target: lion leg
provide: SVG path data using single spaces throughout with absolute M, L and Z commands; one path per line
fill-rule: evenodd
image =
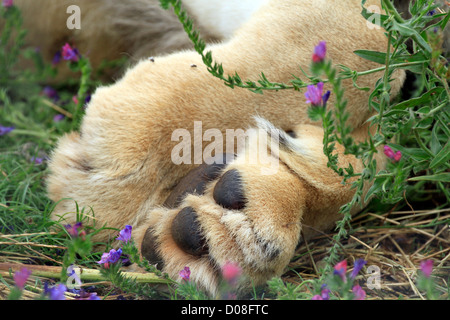
M 187 175 L 169 197 L 163 207 L 149 209 L 146 219 L 141 222 L 133 233 L 143 256 L 175 279 L 179 279 L 179 272 L 187 265 L 191 271 L 191 279 L 215 296 L 219 287 L 221 267 L 230 262 L 238 264 L 243 271 L 245 280 L 241 288 L 263 284 L 272 277 L 281 275 L 292 257 L 303 233 L 309 239 L 314 233 L 328 231 L 340 216 L 338 209 L 352 198 L 354 191 L 347 185 L 342 184 L 342 178 L 327 166 L 327 161 L 322 149 L 323 129 L 317 126 L 299 125 L 289 134 L 272 126 L 269 122 L 259 119 L 259 131 L 249 136 L 246 147 L 228 162 L 201 166 Z M 342 147 L 338 146 L 341 167 L 352 163 L 356 173 L 362 171 L 362 163 L 353 156 L 343 155 Z M 271 154 L 265 159 L 259 155 L 267 150 L 257 148 L 261 140 L 274 138 L 278 137 L 279 147 L 269 147 Z M 362 129 L 354 135 L 362 133 Z

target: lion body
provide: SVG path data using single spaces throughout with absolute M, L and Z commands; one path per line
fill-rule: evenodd
M 302 94 L 293 90 L 267 91 L 259 95 L 240 88 L 231 89 L 209 74 L 196 52 L 184 50 L 169 55 L 157 56 L 153 60 L 142 59 L 114 84 L 98 88 L 88 106 L 79 132 L 71 133 L 61 138 L 50 162 L 51 173 L 47 181 L 49 197 L 58 203 L 52 216 L 56 219 L 63 217 L 72 224 L 75 220 L 75 200 L 80 208 L 92 208 L 96 224 L 120 229 L 127 225 L 133 225 L 133 234 L 139 247 L 146 245 L 146 231 L 151 229 L 157 252 L 164 262 L 163 270 L 176 279 L 185 266 L 191 267 L 193 279 L 212 292 L 218 288 L 218 267 L 230 260 L 238 263 L 250 279 L 259 284 L 281 273 L 291 258 L 299 240 L 302 223 L 312 228 L 302 230 L 306 237 L 313 235 L 312 230 L 328 230 L 339 217 L 339 208 L 352 198 L 353 191 L 341 184 L 341 178 L 327 167 L 327 160 L 323 154 L 323 130 L 320 124 L 311 121 L 306 114 L 308 106 Z M 386 51 L 388 41 L 382 30 L 370 27 L 361 15 L 360 0 L 272 0 L 261 4 L 261 8 L 226 41 L 209 45 L 214 58 L 222 64 L 226 74 L 238 73 L 242 79 L 258 79 L 262 71 L 270 81 L 288 83 L 295 74 L 307 81 L 299 69 L 308 70 L 314 47 L 321 41 L 327 42 L 327 58 L 359 72 L 380 67 L 355 55 L 353 51 L 360 49 Z M 200 161 L 192 158 L 192 163 L 177 165 L 170 159 L 177 142 L 172 139 L 173 131 L 182 128 L 201 141 L 203 149 L 209 144 L 202 134 L 208 129 L 217 129 L 225 136 L 228 129 L 246 129 L 257 126 L 254 116 L 263 118 L 282 130 L 295 132 L 297 146 L 305 152 L 297 154 L 280 150 L 279 157 L 281 164 L 275 175 L 263 176 L 259 170 L 260 165 L 248 164 L 243 160 L 244 154 L 254 152 L 252 143 L 261 138 L 257 135 L 250 137 L 248 145 L 226 169 L 239 171 L 248 205 L 240 211 L 224 209 L 213 200 L 213 193 L 217 183 L 213 180 L 201 195 L 189 194 L 177 208 L 165 208 L 163 204 L 174 188 Z M 182 207 L 194 208 L 210 253 L 198 257 L 184 252 L 173 238 L 171 225 Z M 350 115 L 348 122 L 354 129 L 351 136 L 358 141 L 366 140 L 368 132 L 366 121 L 372 114 L 368 107 L 369 93 L 354 87 L 351 80 L 343 81 Z M 129 45 L 126 40 L 119 41 L 114 34 L 91 45 L 122 50 L 121 45 L 140 48 L 142 41 Z M 357 82 L 359 87 L 372 87 L 383 74 L 379 72 L 360 77 Z M 348 154 L 344 156 L 342 147 L 338 146 L 341 166 L 351 163 L 356 170 L 362 170 L 361 162 Z M 393 96 L 399 92 L 404 78 L 402 72 L 397 72 L 391 84 Z M 160 40 L 163 52 L 171 51 L 170 42 L 179 36 L 164 40 L 171 35 L 165 31 Z M 103 8 L 92 8 L 92 21 L 98 20 Z M 380 170 L 386 162 L 382 153 L 375 156 Z M 194 131 L 195 122 L 201 122 L 203 132 Z M 227 38 L 224 30 L 212 32 L 220 37 Z M 49 24 L 47 33 L 54 35 L 57 31 Z M 98 236 L 106 241 L 112 234 L 104 233 Z M 197 15 L 196 20 L 201 27 L 203 19 Z M 100 25 L 108 25 L 106 15 Z M 44 41 L 56 41 L 55 35 Z M 53 26 L 66 21 L 52 21 Z M 225 148 L 223 152 L 236 152 Z M 332 94 L 329 105 L 335 100 Z

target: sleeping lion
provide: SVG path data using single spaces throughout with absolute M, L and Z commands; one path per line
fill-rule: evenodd
M 87 5 L 86 17 L 103 29 L 92 28 L 91 34 L 68 33 L 65 27 L 67 15 L 61 21 L 48 19 L 48 44 L 41 49 L 49 52 L 72 39 L 83 50 L 90 51 L 95 66 L 101 58 L 115 58 L 125 51 L 137 61 L 115 83 L 98 88 L 89 103 L 80 129 L 61 138 L 51 158 L 47 193 L 57 204 L 52 217 L 75 223 L 76 207 L 93 209 L 90 213 L 97 224 L 119 229 L 131 224 L 133 235 L 142 256 L 175 279 L 180 279 L 179 272 L 187 265 L 191 271 L 191 279 L 213 295 L 217 292 L 221 267 L 228 262 L 239 264 L 248 284 L 261 285 L 271 278 L 282 274 L 300 241 L 332 228 L 339 217 L 338 209 L 352 198 L 353 192 L 327 164 L 323 151 L 323 130 L 320 123 L 311 121 L 307 114 L 308 104 L 303 94 L 293 90 L 269 91 L 259 95 L 240 88 L 231 89 L 209 74 L 198 53 L 185 48 L 190 46 L 172 14 L 157 8 L 157 1 L 126 1 L 114 2 L 100 1 L 77 1 L 82 6 Z M 257 80 L 262 72 L 273 82 L 287 83 L 296 75 L 308 82 L 299 69 L 308 70 L 314 49 L 320 42 L 326 41 L 326 58 L 359 72 L 380 67 L 353 54 L 358 49 L 386 52 L 387 39 L 382 29 L 371 27 L 361 15 L 361 0 L 301 0 L 233 1 L 233 6 L 224 1 L 185 1 L 184 5 L 205 37 L 210 40 L 207 48 L 223 66 L 226 74 L 238 74 L 243 79 Z M 369 92 L 359 90 L 349 81 L 343 81 L 353 139 L 364 142 L 368 133 L 367 120 L 372 114 L 368 106 Z M 363 169 L 360 159 L 344 154 L 342 146 L 337 146 L 340 166 L 352 165 L 357 173 Z M 373 87 L 383 73 L 372 73 L 357 79 L 358 87 Z M 391 85 L 392 97 L 400 91 L 405 75 L 399 71 L 394 73 Z M 151 24 L 149 19 L 167 19 L 158 30 L 154 25 L 148 40 L 144 34 Z M 49 0 L 47 12 L 56 18 L 55 7 L 72 2 Z M 31 16 L 35 1 L 17 1 Z M 379 171 L 387 161 L 382 151 L 375 155 Z M 115 235 L 112 231 L 97 234 L 98 241 L 107 241 Z M 152 2 L 153 10 L 138 10 Z M 332 92 L 328 105 L 333 106 L 334 96 Z M 117 14 L 117 7 L 129 16 Z M 367 2 L 373 5 L 380 5 L 378 1 Z M 324 92 L 331 89 L 325 82 Z

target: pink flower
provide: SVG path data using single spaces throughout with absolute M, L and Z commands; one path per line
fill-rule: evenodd
M 2 3 L 3 7 L 8 8 L 12 6 L 13 6 L 13 0 L 3 0 Z
M 222 275 L 225 280 L 230 284 L 234 284 L 242 273 L 242 270 L 236 263 L 228 262 L 222 267 Z
M 354 295 L 354 299 L 352 300 L 364 300 L 366 296 L 366 292 L 358 285 L 355 285 L 352 289 L 352 291 Z
M 392 148 L 386 145 L 384 147 L 384 153 L 387 157 L 391 159 L 395 162 L 399 162 L 402 157 L 402 153 L 400 151 L 394 152 Z
M 184 269 L 179 272 L 179 275 L 183 280 L 188 281 L 190 280 L 190 276 L 191 272 L 190 273 L 190 268 L 186 266 Z
M 431 274 L 433 267 L 433 261 L 429 259 L 428 260 L 422 261 L 420 265 L 420 268 L 425 277 L 429 278 Z
M 327 49 L 326 48 L 326 42 L 324 41 L 322 41 L 315 47 L 312 59 L 314 63 L 322 62 L 325 58 Z
M 340 276 L 341 279 L 345 282 L 346 282 L 347 262 L 345 259 L 334 266 L 334 274 Z
M 73 48 L 67 43 L 63 46 L 62 51 L 62 56 L 64 60 L 72 61 L 75 62 L 79 60 L 79 54 L 77 49 L 75 48 Z
M 322 287 L 321 294 L 320 294 L 313 296 L 312 300 L 329 300 L 330 296 L 329 297 L 330 290 L 325 288 L 326 286 L 327 285 L 322 285 Z
M 25 268 L 22 268 L 22 269 L 18 271 L 14 274 L 13 278 L 17 287 L 22 290 L 24 287 L 26 282 L 31 274 L 31 273 L 32 272 Z

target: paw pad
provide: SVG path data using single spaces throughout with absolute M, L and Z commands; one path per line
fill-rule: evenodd
M 145 234 L 142 242 L 141 249 L 142 256 L 146 258 L 149 262 L 151 264 L 156 264 L 159 270 L 163 268 L 163 261 L 159 254 L 157 252 L 157 247 L 156 240 L 155 236 L 154 236 L 151 228 L 148 228 Z
M 243 209 L 245 206 L 247 201 L 244 195 L 243 187 L 240 173 L 234 169 L 224 173 L 217 183 L 214 189 L 213 193 L 213 197 L 216 203 L 224 207 L 224 208 L 238 210 Z
M 172 223 L 171 230 L 172 236 L 176 244 L 185 252 L 194 256 L 200 256 L 208 253 L 208 250 L 206 242 L 201 232 L 200 224 L 197 219 L 197 213 L 193 208 L 189 207 L 184 207 L 178 214 L 174 219 Z

